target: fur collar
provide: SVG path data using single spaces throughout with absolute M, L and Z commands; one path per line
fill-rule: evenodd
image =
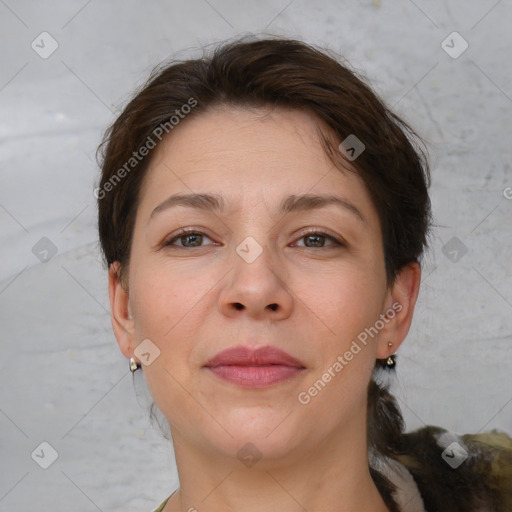
M 426 512 L 420 492 L 411 474 L 404 465 L 394 460 L 387 457 L 378 457 L 373 460 L 372 466 L 383 475 L 396 487 L 396 491 L 392 494 L 393 498 L 397 505 L 400 512 Z

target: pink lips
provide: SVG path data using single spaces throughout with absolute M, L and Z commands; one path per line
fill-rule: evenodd
M 240 345 L 220 352 L 204 365 L 216 375 L 225 380 L 247 387 L 260 387 L 274 384 L 290 378 L 301 372 L 304 368 L 301 362 L 289 354 L 275 347 L 267 346 L 252 350 L 245 346 Z

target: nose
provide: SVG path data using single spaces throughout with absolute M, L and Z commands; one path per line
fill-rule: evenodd
M 227 274 L 219 299 L 219 309 L 225 315 L 231 317 L 245 315 L 253 319 L 264 320 L 281 320 L 290 316 L 293 308 L 293 295 L 286 282 L 286 277 L 283 271 L 283 265 L 279 264 L 277 256 L 272 256 L 267 248 L 263 248 L 261 253 L 253 262 L 248 262 L 237 254 L 232 258 L 233 270 Z

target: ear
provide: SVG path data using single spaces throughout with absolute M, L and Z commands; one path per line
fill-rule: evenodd
M 377 351 L 377 358 L 381 359 L 385 359 L 397 351 L 407 335 L 412 321 L 414 309 L 419 291 L 421 276 L 421 270 L 419 264 L 415 262 L 407 265 L 401 269 L 389 291 L 385 302 L 386 308 L 385 312 L 387 321 L 379 336 Z M 387 343 L 392 342 L 391 348 Z
M 120 264 L 116 261 L 110 265 L 109 272 L 109 292 L 112 327 L 121 351 L 126 358 L 132 358 L 134 349 L 137 347 L 134 321 L 131 314 L 129 302 L 129 291 L 122 283 L 120 277 Z

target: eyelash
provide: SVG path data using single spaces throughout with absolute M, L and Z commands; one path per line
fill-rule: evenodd
M 205 236 L 209 238 L 206 234 L 196 229 L 192 228 L 185 228 L 180 231 L 174 236 L 170 239 L 164 242 L 163 245 L 165 247 L 173 246 L 178 247 L 185 249 L 191 249 L 195 247 L 187 247 L 176 245 L 173 242 L 187 235 L 193 234 L 197 235 L 201 235 Z M 313 229 L 313 230 L 307 232 L 302 234 L 298 241 L 309 236 L 321 236 L 332 241 L 336 245 L 342 247 L 346 247 L 345 243 L 337 238 L 322 231 Z M 300 246 L 310 249 L 326 249 L 334 245 L 328 245 L 328 246 L 316 248 L 312 247 Z M 198 246 L 197 249 L 204 246 Z

